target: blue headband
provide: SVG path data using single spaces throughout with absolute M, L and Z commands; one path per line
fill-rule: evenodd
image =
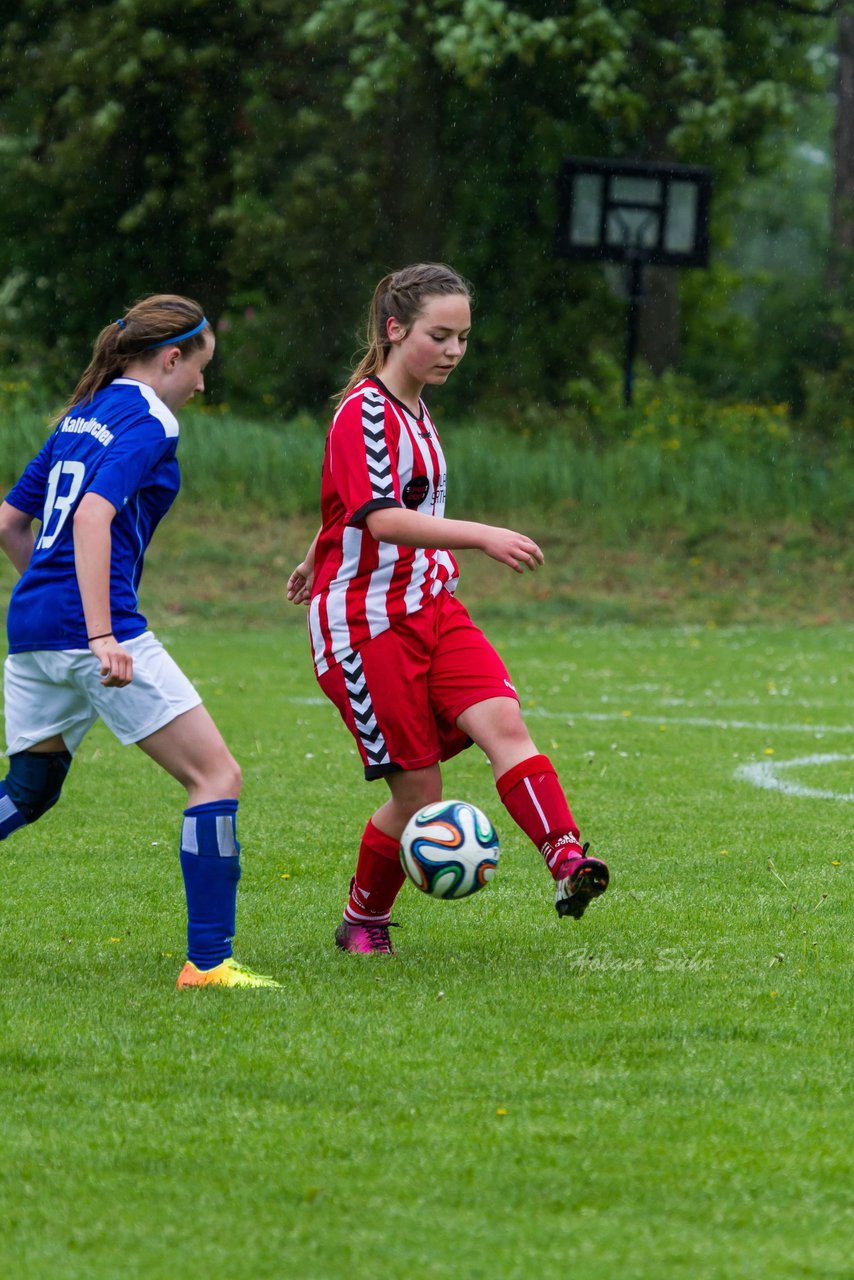
M 162 341 L 152 344 L 143 348 L 143 350 L 151 350 L 160 348 L 169 345 L 175 345 L 199 333 L 208 323 L 207 319 L 203 317 L 202 321 L 195 327 L 188 331 L 174 336 Z

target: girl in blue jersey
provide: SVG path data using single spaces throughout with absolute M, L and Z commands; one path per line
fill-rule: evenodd
M 188 802 L 181 829 L 180 856 L 188 908 L 188 957 L 177 986 L 275 987 L 279 984 L 236 963 L 232 954 L 240 848 L 236 838 L 236 814 L 241 784 L 241 771 L 193 686 L 149 630 L 137 602 L 145 549 L 179 490 L 177 410 L 205 386 L 203 374 L 216 345 L 211 328 L 197 302 L 175 295 L 156 295 L 143 299 L 98 335 L 91 361 L 47 441 L 0 506 L 0 544 L 21 576 L 11 595 L 7 623 L 9 646 L 4 683 L 9 772 L 0 784 L 0 841 L 39 818 L 56 803 L 77 746 L 99 716 L 123 744 L 134 743 L 186 788 Z

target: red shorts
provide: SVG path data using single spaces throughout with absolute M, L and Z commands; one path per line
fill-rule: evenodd
M 452 757 L 472 743 L 455 722 L 470 706 L 495 697 L 519 699 L 501 658 L 458 601 L 443 589 L 427 606 L 395 624 L 321 675 L 318 680 L 324 693 L 334 703 L 357 742 L 368 781 L 401 770 L 424 768 Z

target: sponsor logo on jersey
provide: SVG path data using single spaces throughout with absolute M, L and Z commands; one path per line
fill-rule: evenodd
M 416 476 L 407 483 L 402 492 L 403 505 L 409 509 L 417 509 L 423 502 L 427 495 L 429 487 L 427 476 Z

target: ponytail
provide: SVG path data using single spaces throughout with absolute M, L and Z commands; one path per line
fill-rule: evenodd
M 116 378 L 122 376 L 131 361 L 154 359 L 154 350 L 171 344 L 178 345 L 182 353 L 203 348 L 209 324 L 200 305 L 191 299 L 177 295 L 165 294 L 146 297 L 138 301 L 120 318 L 104 327 L 95 340 L 91 360 L 65 406 L 53 420 L 56 425 L 77 403 L 89 403 L 95 395 Z

